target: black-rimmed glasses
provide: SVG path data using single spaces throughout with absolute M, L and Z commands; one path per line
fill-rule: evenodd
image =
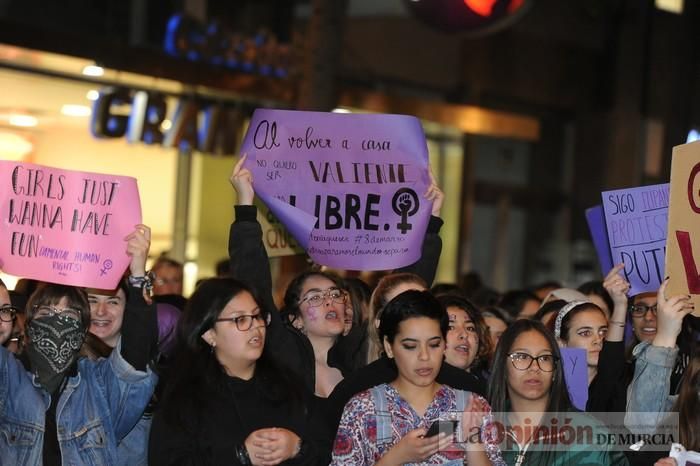
M 317 307 L 321 305 L 329 297 L 333 302 L 340 304 L 344 304 L 347 300 L 347 294 L 342 290 L 338 288 L 331 288 L 321 292 L 315 292 L 309 294 L 299 302 L 299 306 L 300 305 L 305 302 L 309 303 L 309 305 L 313 307 Z
M 34 319 L 39 319 L 51 317 L 55 315 L 59 315 L 65 317 L 75 320 L 81 320 L 81 313 L 78 309 L 67 307 L 69 308 L 59 309 L 51 306 L 43 305 L 34 305 Z
M 17 307 L 10 305 L 4 305 L 0 307 L 0 321 L 9 322 L 13 321 L 16 315 L 20 311 Z
M 247 331 L 251 329 L 255 320 L 262 323 L 267 327 L 270 323 L 271 319 L 271 315 L 269 313 L 264 315 L 261 313 L 251 315 L 241 315 L 232 317 L 224 318 L 220 318 L 216 319 L 216 322 L 220 322 L 224 321 L 235 322 L 236 328 L 240 331 Z
M 523 371 L 528 370 L 532 365 L 533 361 L 537 361 L 537 366 L 544 372 L 552 372 L 555 368 L 557 357 L 551 354 L 545 354 L 535 357 L 529 354 L 520 352 L 508 354 L 515 369 Z
M 641 303 L 638 304 L 630 305 L 629 310 L 630 308 L 630 314 L 634 317 L 642 317 L 646 315 L 648 311 L 651 311 L 653 315 L 657 315 L 657 304 L 649 305 Z

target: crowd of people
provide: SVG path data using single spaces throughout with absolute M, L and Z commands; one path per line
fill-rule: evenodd
M 11 291 L 0 281 L 0 465 L 367 465 L 432 464 L 463 465 L 579 465 L 674 464 L 671 447 L 700 451 L 700 357 L 695 349 L 700 325 L 689 296 L 667 296 L 665 283 L 655 292 L 631 296 L 620 263 L 602 280 L 571 289 L 552 281 L 530 289 L 499 293 L 482 285 L 474 274 L 461 284 L 433 284 L 441 250 L 440 215 L 444 195 L 434 183 L 423 196 L 434 207 L 418 262 L 385 275 L 372 287 L 356 278 L 344 278 L 315 266 L 291 280 L 279 308 L 273 296 L 273 281 L 257 215 L 253 178 L 240 160 L 229 179 L 238 197 L 229 238 L 229 258 L 219 277 L 201 280 L 188 300 L 182 296 L 182 264 L 163 257 L 146 273 L 151 230 L 138 224 L 124 245 L 131 260 L 128 272 L 115 290 L 97 290 L 23 280 Z M 562 353 L 563 347 L 585 350 L 587 402 L 574 408 Z M 565 428 L 592 429 L 587 441 L 567 441 Z M 677 436 L 653 437 L 674 415 L 678 420 Z M 609 428 L 598 419 L 599 413 L 617 413 L 624 425 Z M 629 445 L 599 439 L 636 438 L 647 439 Z

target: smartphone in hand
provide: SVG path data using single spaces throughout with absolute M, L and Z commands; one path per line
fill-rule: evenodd
M 458 420 L 435 420 L 431 425 L 424 437 L 431 437 L 439 434 L 440 433 L 445 433 L 452 436 L 457 428 Z

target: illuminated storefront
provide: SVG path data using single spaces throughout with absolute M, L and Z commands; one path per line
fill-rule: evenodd
M 164 252 L 185 262 L 186 293 L 191 292 L 197 279 L 214 275 L 216 262 L 226 257 L 228 230 L 235 200 L 227 178 L 233 164 L 233 155 L 245 128 L 248 116 L 256 106 L 283 107 L 291 105 L 284 101 L 264 101 L 205 86 L 190 86 L 174 81 L 97 67 L 89 60 L 0 45 L 0 85 L 6 90 L 0 98 L 0 157 L 65 168 L 132 176 L 138 180 L 144 220 L 153 230 L 151 254 L 155 257 Z M 474 179 L 465 178 L 465 174 L 479 171 L 479 161 L 465 153 L 465 134 L 477 135 L 526 147 L 539 139 L 539 125 L 535 119 L 473 107 L 443 104 L 348 89 L 341 93 L 339 110 L 413 114 L 423 119 L 434 173 L 447 196 L 443 211 L 445 223 L 442 232 L 444 247 L 436 281 L 453 282 L 460 272 L 480 263 L 479 253 L 492 251 L 511 243 L 515 252 L 524 239 L 524 234 L 499 239 L 498 207 L 480 215 L 491 215 L 493 222 L 476 226 L 469 219 L 481 207 L 473 202 Z M 272 253 L 289 254 L 290 237 L 274 223 L 266 234 L 267 246 Z M 493 247 L 475 249 L 470 237 L 485 234 L 494 238 Z M 273 259 L 273 270 L 290 275 L 304 261 L 294 261 L 286 267 Z M 508 231 L 517 231 L 518 215 Z M 513 251 L 511 262 L 524 260 Z M 13 277 L 6 277 L 12 287 Z

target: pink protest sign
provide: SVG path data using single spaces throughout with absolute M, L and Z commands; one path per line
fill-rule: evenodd
M 65 170 L 26 163 L 0 161 L 0 210 L 3 226 L 0 236 L 0 267 L 4 272 L 22 277 L 69 285 L 114 290 L 130 262 L 124 239 L 141 221 L 141 208 L 136 180 L 128 177 Z
M 316 263 L 332 267 L 353 270 L 390 270 L 418 261 L 431 210 L 431 203 L 423 197 L 430 183 L 427 146 L 420 122 L 414 117 L 399 115 L 345 114 L 257 109 L 254 114 L 241 149 L 249 157 L 245 165 L 252 172 L 256 193 Z

